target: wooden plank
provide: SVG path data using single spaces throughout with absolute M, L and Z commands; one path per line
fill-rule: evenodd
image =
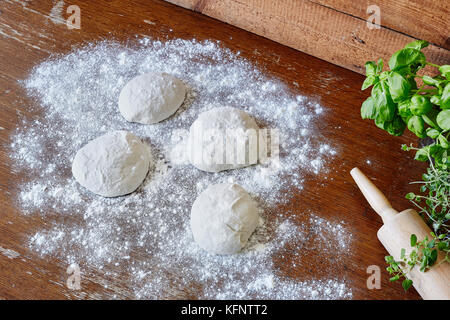
M 434 44 L 443 48 L 450 49 L 450 41 L 449 37 L 450 25 L 449 13 L 450 15 L 450 2 L 437 0 L 399 0 L 395 1 L 387 0 L 377 0 L 376 2 L 369 0 L 359 1 L 337 0 L 313 0 L 311 1 L 347 14 L 366 20 L 368 16 L 367 9 L 370 5 L 376 4 L 380 8 L 381 24 L 383 26 L 405 34 L 418 39 L 425 39 Z
M 292 1 L 288 0 L 273 1 L 269 0 L 168 0 L 171 2 L 202 13 L 278 42 L 335 64 L 360 73 L 364 73 L 364 63 L 368 60 L 374 60 L 380 58 L 388 60 L 392 53 L 399 49 L 409 42 L 415 40 L 411 36 L 383 27 L 379 29 L 369 29 L 365 20 L 335 10 L 318 3 L 305 0 Z M 450 52 L 435 45 L 431 45 L 425 52 L 429 60 L 438 64 L 448 63 L 450 59 Z
M 82 13 L 81 30 L 68 30 L 64 24 L 52 22 L 49 18 L 52 2 L 7 0 L 0 3 L 0 124 L 0 166 L 0 247 L 18 253 L 13 259 L 0 253 L 0 299 L 69 299 L 134 298 L 134 284 L 127 282 L 128 272 L 108 266 L 101 270 L 83 270 L 82 289 L 76 292 L 66 288 L 67 265 L 57 259 L 40 257 L 27 246 L 28 237 L 52 223 L 54 218 L 22 214 L 15 200 L 18 194 L 18 183 L 23 177 L 12 171 L 12 161 L 9 156 L 10 136 L 21 123 L 17 113 L 30 117 L 39 117 L 40 113 L 35 114 L 25 108 L 32 102 L 17 81 L 27 78 L 33 67 L 53 54 L 64 54 L 81 45 L 112 38 L 124 44 L 138 35 L 145 35 L 155 39 L 192 38 L 199 40 L 210 39 L 220 41 L 222 45 L 264 69 L 267 74 L 277 77 L 289 86 L 293 92 L 315 98 L 326 108 L 317 133 L 332 140 L 340 148 L 336 158 L 327 163 L 330 169 L 326 181 L 321 177 L 308 177 L 304 190 L 298 193 L 280 210 L 289 209 L 293 218 L 300 223 L 306 222 L 305 207 L 327 218 L 345 222 L 352 234 L 351 254 L 342 264 L 332 269 L 323 263 L 323 257 L 314 250 L 295 267 L 288 267 L 287 261 L 295 259 L 294 253 L 289 251 L 274 260 L 274 268 L 299 279 L 323 275 L 346 279 L 352 289 L 354 299 L 419 299 L 414 289 L 405 293 L 399 284 L 389 282 L 388 272 L 381 271 L 381 290 L 367 290 L 367 265 L 378 265 L 383 271 L 385 250 L 376 238 L 376 232 L 382 224 L 376 214 L 371 211 L 348 173 L 353 166 L 358 166 L 371 177 L 400 210 L 409 206 L 403 195 L 412 190 L 407 182 L 419 178 L 424 168 L 399 148 L 401 144 L 415 141 L 411 135 L 393 137 L 376 128 L 373 123 L 361 119 L 358 111 L 367 94 L 360 91 L 362 76 L 285 46 L 194 12 L 157 0 L 112 1 L 102 2 L 73 0 L 69 3 L 79 5 Z M 170 292 L 165 295 L 169 298 L 195 298 L 201 284 L 195 284 L 181 292 Z M 136 259 L 147 259 L 144 253 L 136 252 Z M 74 222 L 83 223 L 83 218 L 73 215 Z M 386 152 L 374 151 L 375 147 Z

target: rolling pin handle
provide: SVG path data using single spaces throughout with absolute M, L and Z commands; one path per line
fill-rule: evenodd
M 396 214 L 399 213 L 394 209 L 393 209 L 390 203 L 384 195 L 364 174 L 361 170 L 355 167 L 350 172 L 351 175 L 361 191 L 370 205 L 381 217 L 384 223 L 385 223 Z

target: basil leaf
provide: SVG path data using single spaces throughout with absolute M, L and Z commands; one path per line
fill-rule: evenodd
M 447 131 L 450 130 L 450 110 L 444 110 L 438 113 L 436 120 L 439 126 L 443 131 Z
M 439 112 L 438 110 L 432 109 L 431 111 L 426 114 L 422 115 L 422 119 L 423 119 L 425 123 L 432 127 L 436 129 L 439 129 L 439 127 L 436 122 L 436 119 L 437 115 Z
M 371 75 L 367 77 L 363 83 L 361 90 L 364 90 L 373 85 L 377 83 L 378 81 L 378 77 L 376 76 Z
M 411 89 L 411 85 L 410 84 L 403 76 L 396 72 L 390 72 L 387 78 L 388 83 L 389 87 L 389 91 L 391 95 L 394 102 L 397 102 L 402 100 L 408 96 Z
M 389 93 L 388 86 L 384 81 L 379 81 L 372 89 L 372 96 L 375 106 L 377 110 L 377 118 L 380 124 L 383 121 L 392 121 L 394 117 L 395 113 L 395 106 L 393 101 Z
M 431 138 L 436 139 L 440 134 L 441 133 L 437 130 L 433 128 L 427 128 L 426 131 L 427 136 Z
M 415 134 L 419 137 L 422 138 L 426 137 L 425 130 L 425 125 L 424 120 L 420 117 L 416 115 L 414 115 L 408 120 L 408 124 L 407 125 L 409 130 Z
M 450 109 L 450 82 L 448 83 L 447 83 L 443 90 L 440 100 L 440 105 L 442 109 Z
M 383 81 L 387 80 L 387 77 L 390 72 L 388 71 L 384 71 L 379 74 L 379 80 L 381 81 Z
M 428 46 L 430 44 L 427 41 L 423 40 L 418 40 L 411 42 L 404 46 L 406 47 L 403 48 L 411 48 L 415 49 L 420 50 Z
M 443 65 L 439 67 L 439 70 L 442 75 L 447 79 L 450 80 L 450 65 Z
M 433 86 L 439 86 L 442 81 L 438 79 L 430 77 L 431 76 L 424 75 L 422 78 L 423 82 L 428 85 Z
M 374 105 L 373 98 L 370 96 L 364 101 L 361 107 L 361 115 L 362 119 L 375 119 L 376 115 L 376 109 Z
M 401 136 L 403 133 L 406 127 L 406 124 L 401 117 L 397 115 L 394 119 L 393 121 L 387 123 L 385 130 L 390 134 L 396 136 Z
M 439 143 L 444 149 L 448 149 L 450 147 L 449 142 L 447 138 L 441 134 L 440 134 L 437 139 Z
M 441 103 L 440 96 L 436 95 L 434 95 L 430 97 L 430 102 L 435 105 L 440 105 Z
M 371 76 L 375 76 L 376 74 L 377 65 L 376 64 L 374 61 L 369 61 L 365 63 L 366 72 L 366 76 L 368 77 Z
M 417 84 L 413 76 L 412 76 L 407 79 L 411 86 L 411 89 L 414 90 L 418 89 Z
M 410 66 L 414 70 L 425 65 L 426 59 L 424 54 L 420 51 L 416 49 L 412 48 L 405 48 L 407 49 L 402 49 L 398 51 L 390 58 L 389 62 L 389 66 L 391 70 L 399 69 L 406 66 Z
M 412 95 L 410 109 L 413 115 L 417 115 L 418 116 L 426 114 L 432 109 L 432 105 L 429 99 L 426 97 L 417 94 L 413 96 Z
M 377 116 L 374 120 L 376 126 L 381 129 L 384 130 L 386 130 L 389 123 L 390 122 L 386 121 L 383 119 Z
M 412 114 L 410 110 L 410 106 L 411 102 L 409 98 L 398 103 L 398 111 L 401 117 L 404 118 L 408 118 L 412 116 Z
M 378 73 L 382 72 L 384 63 L 383 64 L 383 60 L 381 58 L 378 60 L 377 67 L 377 73 Z

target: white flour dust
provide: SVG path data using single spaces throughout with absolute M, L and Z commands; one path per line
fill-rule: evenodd
M 61 1 L 56 2 L 52 8 L 49 14 L 49 19 L 55 24 L 65 24 L 66 22 L 63 16 L 64 6 L 65 5 L 64 1 L 60 0 Z
M 352 293 L 344 279 L 335 278 L 332 273 L 333 266 L 340 263 L 339 259 L 327 259 L 326 251 L 342 250 L 344 255 L 352 239 L 342 223 L 325 220 L 314 214 L 305 213 L 306 224 L 302 226 L 290 219 L 289 212 L 279 210 L 296 193 L 301 192 L 305 179 L 327 174 L 327 163 L 336 153 L 333 147 L 323 142 L 315 132 L 316 124 L 327 110 L 315 101 L 293 93 L 281 81 L 267 76 L 251 63 L 215 42 L 189 40 L 155 41 L 145 38 L 127 46 L 107 41 L 76 50 L 68 55 L 55 57 L 37 66 L 23 84 L 36 102 L 34 107 L 41 115 L 34 120 L 24 119 L 12 137 L 11 152 L 17 172 L 25 173 L 28 179 L 21 184 L 18 200 L 25 214 L 41 214 L 47 221 L 49 227 L 30 236 L 29 246 L 43 256 L 54 256 L 70 264 L 76 263 L 86 270 L 101 270 L 105 273 L 116 272 L 135 289 L 136 298 L 198 297 L 203 298 L 340 299 L 352 298 Z M 188 128 L 200 113 L 215 106 L 229 106 L 243 109 L 255 118 L 261 128 L 277 128 L 280 133 L 280 161 L 214 174 L 199 171 L 184 161 L 183 146 Z M 75 182 L 70 171 L 72 160 L 77 150 L 90 140 L 117 128 L 131 131 L 148 143 L 157 159 L 144 184 L 133 194 L 117 198 L 107 199 L 91 194 Z M 245 188 L 259 204 L 261 220 L 258 228 L 241 254 L 230 256 L 213 256 L 202 251 L 193 241 L 189 226 L 190 208 L 197 195 L 211 183 L 236 182 Z M 117 103 L 120 90 L 130 78 L 146 72 L 167 72 L 183 80 L 189 90 L 186 102 L 174 116 L 156 125 L 129 124 L 119 113 Z M 301 256 L 309 249 L 305 239 L 315 242 L 315 249 L 325 251 L 316 260 L 329 265 L 329 278 L 309 279 L 291 275 L 288 268 L 306 268 Z M 290 257 L 282 272 L 275 261 L 279 257 Z M 337 247 L 330 246 L 337 234 L 339 243 Z
M 20 254 L 13 250 L 4 248 L 0 246 L 0 254 L 2 254 L 8 258 L 10 259 L 14 259 L 20 256 Z

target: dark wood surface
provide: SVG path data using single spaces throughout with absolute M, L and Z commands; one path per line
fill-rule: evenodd
M 56 24 L 49 19 L 49 13 L 54 4 L 50 1 L 0 1 L 0 128 L 0 186 L 0 247 L 18 252 L 19 257 L 9 258 L 0 251 L 0 299 L 21 299 L 112 298 L 133 298 L 133 290 L 119 275 L 113 279 L 107 278 L 100 272 L 95 272 L 82 279 L 82 291 L 72 291 L 66 288 L 67 266 L 54 259 L 42 259 L 27 248 L 26 237 L 43 228 L 46 221 L 37 215 L 25 216 L 15 204 L 18 177 L 11 171 L 11 164 L 6 147 L 10 142 L 10 135 L 19 124 L 19 113 L 27 117 L 32 116 L 23 106 L 30 102 L 17 81 L 28 76 L 31 68 L 54 53 L 67 53 L 74 46 L 107 38 L 124 41 L 137 35 L 146 35 L 161 39 L 178 38 L 215 39 L 234 51 L 240 51 L 244 57 L 265 69 L 267 73 L 280 78 L 300 93 L 317 99 L 328 109 L 319 128 L 319 134 L 330 138 L 338 148 L 338 156 L 330 164 L 331 169 L 327 180 L 313 179 L 306 181 L 305 190 L 295 196 L 288 206 L 298 213 L 297 220 L 302 223 L 301 209 L 308 208 L 326 218 L 343 220 L 353 235 L 351 253 L 336 270 L 336 274 L 328 275 L 326 266 L 316 266 L 317 257 L 309 257 L 299 268 L 282 271 L 299 277 L 326 276 L 346 279 L 355 299 L 419 299 L 414 289 L 405 294 L 399 283 L 389 283 L 384 267 L 385 250 L 377 240 L 376 233 L 381 224 L 379 217 L 370 209 L 350 177 L 349 170 L 356 165 L 370 176 L 392 201 L 398 210 L 409 207 L 404 195 L 412 189 L 407 183 L 418 178 L 425 167 L 412 160 L 412 155 L 400 150 L 400 144 L 416 140 L 410 134 L 397 139 L 378 129 L 371 123 L 360 119 L 359 108 L 367 93 L 360 92 L 363 76 L 339 67 L 229 25 L 161 1 L 142 0 L 128 1 L 73 1 L 65 5 L 76 4 L 81 7 L 81 30 L 68 30 L 64 24 Z M 366 286 L 367 275 L 366 268 L 370 265 L 379 265 L 382 270 L 381 290 L 368 290 Z M 195 298 L 195 288 L 186 288 L 184 292 L 166 298 Z M 277 268 L 283 269 L 283 259 L 275 259 Z M 292 82 L 300 84 L 298 89 Z

